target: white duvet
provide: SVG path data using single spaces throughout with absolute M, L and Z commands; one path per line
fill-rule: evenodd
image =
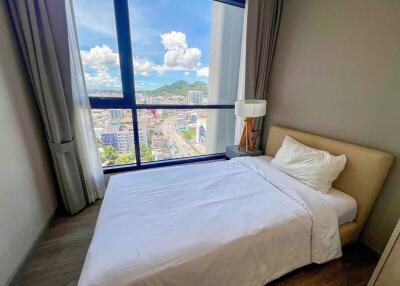
M 272 167 L 264 157 L 245 157 L 226 161 L 169 168 L 118 175 L 111 177 L 98 219 L 95 231 L 79 281 L 79 285 L 175 285 L 238 285 L 262 285 L 292 270 L 313 262 L 323 263 L 342 255 L 336 214 L 333 208 L 310 188 Z

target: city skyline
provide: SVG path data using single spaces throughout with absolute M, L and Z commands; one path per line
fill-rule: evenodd
M 205 147 L 206 139 L 207 117 L 207 110 L 198 109 L 188 110 L 143 109 L 138 111 L 139 144 L 141 155 L 141 160 L 144 162 L 180 158 L 203 155 L 206 153 Z M 132 164 L 136 162 L 134 148 L 134 142 L 132 118 L 131 111 L 126 109 L 93 109 L 92 114 L 94 125 L 94 129 L 103 165 L 104 166 L 127 164 Z M 138 94 L 138 98 L 144 103 L 154 104 L 157 103 L 164 103 L 164 99 L 187 104 L 201 104 L 204 97 L 202 91 L 189 90 L 186 97 L 171 94 L 155 96 L 150 95 L 144 92 Z

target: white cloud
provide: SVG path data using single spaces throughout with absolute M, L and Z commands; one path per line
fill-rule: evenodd
M 88 51 L 81 51 L 82 63 L 86 71 L 85 75 L 86 83 L 89 88 L 97 88 L 101 87 L 112 88 L 121 88 L 121 83 L 120 76 L 114 75 L 110 72 L 110 69 L 114 69 L 119 67 L 119 55 L 106 45 L 96 46 Z
M 135 57 L 133 60 L 134 73 L 147 76 L 152 72 L 157 72 L 160 74 L 170 71 L 183 71 L 186 76 L 191 71 L 195 71 L 198 77 L 209 77 L 209 67 L 201 67 L 201 50 L 193 47 L 189 47 L 185 34 L 181 32 L 172 31 L 161 35 L 161 42 L 164 46 L 165 52 L 162 65 L 158 65 L 149 60 Z M 86 71 L 85 76 L 88 87 L 121 87 L 121 82 L 119 72 L 119 56 L 118 52 L 114 52 L 108 45 L 96 46 L 87 51 L 81 50 L 82 62 Z
M 119 57 L 118 53 L 113 51 L 110 47 L 106 45 L 96 46 L 88 51 L 81 51 L 82 64 L 86 67 L 93 69 L 97 72 L 106 72 L 111 69 L 115 68 L 119 68 Z M 155 64 L 152 62 L 144 59 L 134 58 L 133 61 L 134 69 L 135 73 L 138 73 L 144 75 L 148 75 L 150 71 L 154 71 Z
M 186 34 L 180 32 L 172 31 L 161 35 L 161 42 L 164 46 L 165 50 L 163 66 L 158 66 L 156 70 L 159 72 L 163 72 L 171 70 L 178 71 L 188 71 L 197 70 L 201 65 L 200 61 L 201 55 L 201 49 L 189 47 L 186 38 Z
M 170 71 L 182 71 L 186 72 L 191 71 L 196 71 L 200 69 L 201 65 L 200 58 L 201 60 L 201 50 L 197 48 L 189 47 L 187 42 L 186 35 L 181 32 L 172 31 L 161 35 L 161 43 L 163 44 L 166 51 L 165 52 L 162 65 L 156 65 L 152 62 L 147 61 L 146 67 L 144 68 L 138 65 L 139 71 L 140 74 L 143 68 L 147 74 L 151 71 L 155 71 L 161 74 Z M 136 65 L 135 68 L 136 71 Z
M 189 48 L 186 39 L 186 34 L 185 34 L 181 32 L 172 31 L 168 33 L 166 33 L 161 35 L 161 41 L 165 48 L 165 49 L 170 50 L 174 50 L 185 49 Z
M 118 67 L 119 65 L 119 55 L 106 45 L 96 46 L 88 51 L 81 51 L 82 62 L 84 66 L 92 68 L 96 70 L 103 70 L 111 68 Z
M 197 70 L 197 76 L 200 77 L 209 77 L 209 67 L 203 67 Z
M 152 62 L 144 59 L 134 58 L 133 60 L 134 72 L 137 73 L 138 73 L 144 76 L 148 76 L 150 72 L 154 71 L 155 69 L 155 64 Z
M 88 73 L 85 73 L 85 78 L 87 86 L 90 89 L 104 88 L 120 89 L 121 87 L 121 81 L 119 76 L 114 76 L 110 75 L 107 71 L 100 71 L 93 75 L 92 75 Z

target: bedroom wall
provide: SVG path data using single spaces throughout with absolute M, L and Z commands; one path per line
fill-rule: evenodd
M 377 1 L 373 0 L 301 0 L 285 0 L 277 46 L 270 82 L 269 98 L 264 136 L 264 147 L 269 126 L 273 124 L 296 128 L 350 142 L 383 150 L 392 153 L 397 159 L 373 210 L 361 239 L 375 250 L 382 251 L 400 215 L 400 32 L 400 1 L 396 0 Z
M 55 186 L 44 134 L 39 118 L 39 114 L 35 102 L 34 95 L 29 84 L 28 77 L 23 67 L 21 56 L 18 49 L 15 36 L 10 21 L 5 1 L 0 1 L 0 145 L 0 246 L 0 285 L 6 285 L 22 262 L 53 214 L 56 207 Z

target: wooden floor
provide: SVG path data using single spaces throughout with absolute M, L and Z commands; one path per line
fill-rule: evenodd
M 22 272 L 17 285 L 41 286 L 66 285 L 76 285 L 94 229 L 96 220 L 100 207 L 100 201 L 73 217 L 56 218 L 45 238 L 40 244 L 26 265 Z M 306 286 L 320 285 L 329 286 L 348 286 L 366 285 L 370 277 L 377 262 L 378 257 L 371 251 L 360 243 L 344 248 L 344 253 L 343 257 L 322 265 L 310 265 L 297 270 L 284 276 L 267 285 L 282 286 L 287 285 Z

